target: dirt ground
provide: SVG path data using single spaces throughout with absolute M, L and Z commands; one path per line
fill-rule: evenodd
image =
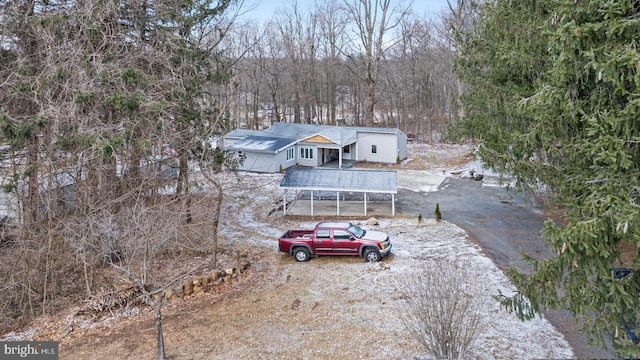
M 473 284 L 484 287 L 488 300 L 498 291 L 508 292 L 512 289 L 503 273 L 478 245 L 469 239 L 465 231 L 450 221 L 436 222 L 428 217 L 419 224 L 410 204 L 404 204 L 406 212 L 393 218 L 383 218 L 369 228 L 388 232 L 394 244 L 393 254 L 379 263 L 366 263 L 357 257 L 319 257 L 305 263 L 296 263 L 290 255 L 277 253 L 277 237 L 289 228 L 311 228 L 320 219 L 288 218 L 270 211 L 281 195 L 278 191 L 279 177 L 271 175 L 246 174 L 239 180 L 231 181 L 221 225 L 221 247 L 230 252 L 239 250 L 248 252 L 251 266 L 247 272 L 213 291 L 170 302 L 163 307 L 163 322 L 167 356 L 173 359 L 427 359 L 417 342 L 409 337 L 402 323 L 401 311 L 402 293 L 397 280 L 413 273 L 420 263 L 434 258 L 445 259 L 468 272 Z M 94 321 L 74 315 L 80 304 L 73 304 L 65 313 L 38 318 L 34 324 L 20 333 L 6 334 L 3 339 L 53 340 L 60 341 L 60 359 L 150 359 L 156 355 L 155 329 L 151 310 L 144 308 L 121 309 L 105 319 Z M 494 303 L 487 301 L 482 329 L 471 351 L 471 358 L 570 358 L 575 355 L 564 337 L 545 318 L 523 323 Z M 411 145 L 411 157 L 395 167 L 399 170 L 415 170 L 439 173 L 460 168 L 468 159 L 469 147 L 416 145 Z M 443 207 L 443 218 L 447 220 L 449 208 Z

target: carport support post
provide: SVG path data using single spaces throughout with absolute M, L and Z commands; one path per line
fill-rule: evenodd
M 286 208 L 287 204 L 286 199 L 286 191 L 285 194 L 283 197 L 283 215 L 287 216 L 286 215 Z
M 392 194 L 392 215 L 395 215 L 395 194 L 392 193 L 391 196 Z
M 367 216 L 367 194 L 368 193 L 364 192 L 364 216 Z
M 336 192 L 336 198 L 337 214 L 335 215 L 340 216 L 340 200 L 339 198 L 340 192 Z

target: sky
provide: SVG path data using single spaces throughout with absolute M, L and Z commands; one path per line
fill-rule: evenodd
M 244 8 L 249 9 L 243 16 L 248 19 L 257 19 L 261 21 L 268 21 L 278 10 L 291 8 L 291 3 L 296 0 L 244 0 Z M 421 16 L 424 15 L 431 17 L 440 13 L 447 8 L 447 0 L 414 0 L 413 9 L 414 13 Z M 297 0 L 299 9 L 309 9 L 313 8 L 316 1 L 320 2 L 324 0 Z M 394 1 L 391 6 L 399 2 Z

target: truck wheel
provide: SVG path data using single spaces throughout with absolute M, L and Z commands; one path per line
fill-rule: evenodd
M 297 262 L 305 262 L 309 260 L 310 256 L 309 250 L 303 247 L 299 247 L 295 249 L 294 250 L 292 255 Z
M 381 260 L 381 256 L 378 250 L 371 248 L 367 248 L 369 249 L 365 249 L 363 257 L 364 257 L 365 262 L 377 262 Z

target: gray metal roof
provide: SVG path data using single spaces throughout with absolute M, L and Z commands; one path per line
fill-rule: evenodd
M 322 136 L 334 143 L 337 146 L 344 146 L 352 144 L 357 141 L 358 132 L 387 133 L 394 134 L 401 133 L 399 129 L 360 127 L 305 124 L 277 122 L 268 128 L 261 131 L 244 129 L 236 129 L 225 135 L 225 139 L 239 139 L 241 140 L 228 145 L 226 149 L 237 150 L 275 152 L 273 148 L 266 149 L 262 142 L 264 139 L 281 140 L 286 138 L 290 145 L 298 141 L 303 141 L 316 135 Z M 241 148 L 241 145 L 245 144 L 245 139 L 248 147 Z
M 271 136 L 282 136 L 299 139 L 307 138 L 307 137 L 315 135 L 322 131 L 333 127 L 334 126 L 322 125 L 309 124 L 289 123 L 279 122 L 274 124 L 268 128 L 263 130 L 263 132 L 268 134 Z
M 399 130 L 398 129 L 359 127 L 326 125 L 306 124 L 277 122 L 268 128 L 262 131 L 269 136 L 276 136 L 292 138 L 302 140 L 317 135 L 323 136 L 338 145 L 344 146 L 357 142 L 357 131 L 367 132 L 396 134 Z
M 235 129 L 224 136 L 227 138 L 242 138 L 253 135 L 258 135 L 262 134 L 262 132 L 258 130 L 240 129 Z
M 354 170 L 314 168 L 290 168 L 286 172 L 280 186 L 282 188 L 300 189 L 309 190 L 342 191 L 381 193 L 397 193 L 397 175 L 396 171 L 374 170 Z
M 267 152 L 274 153 L 294 144 L 296 140 L 287 138 L 266 136 L 257 136 L 253 135 L 232 143 L 226 146 L 226 150 L 237 150 L 261 152 Z
M 338 145 L 343 146 L 349 145 L 355 143 L 357 140 L 357 132 L 351 129 L 334 127 L 330 127 L 319 132 L 317 134 L 329 140 Z

